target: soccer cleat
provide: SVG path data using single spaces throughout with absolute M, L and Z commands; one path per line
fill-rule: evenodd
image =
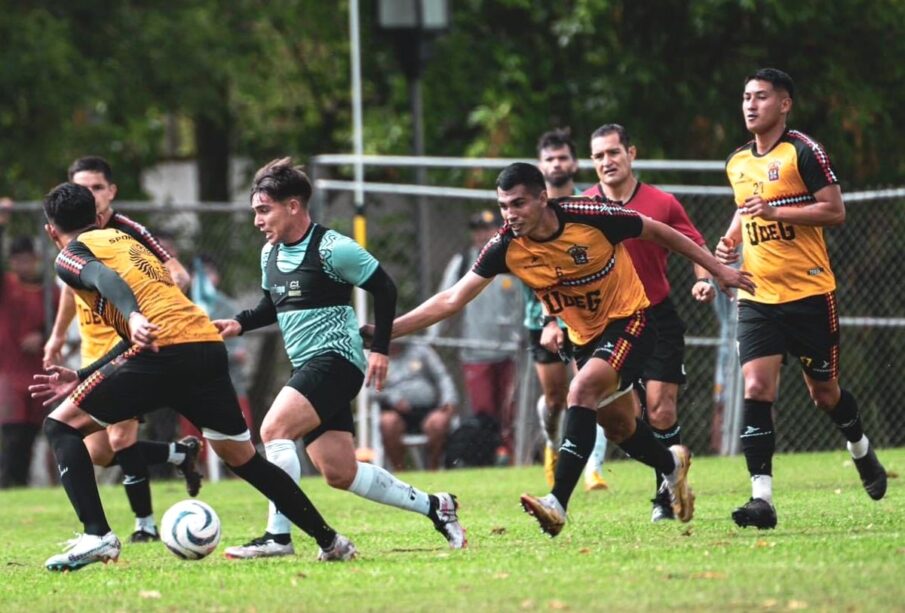
M 669 448 L 676 460 L 677 464 L 673 474 L 665 479 L 670 496 L 670 501 L 675 517 L 684 523 L 693 519 L 695 496 L 688 482 L 688 474 L 692 457 L 691 451 L 685 445 L 674 445 Z
M 161 536 L 156 532 L 152 532 L 142 529 L 138 529 L 132 533 L 129 539 L 129 543 L 143 543 L 159 541 Z
M 226 548 L 224 552 L 225 557 L 229 559 L 246 559 L 270 557 L 286 556 L 294 554 L 294 549 L 292 543 L 282 544 L 277 542 L 272 535 L 265 533 L 265 535 L 260 537 L 255 538 L 243 545 L 230 547 Z
M 585 491 L 608 490 L 608 484 L 599 472 L 600 471 L 586 471 L 584 475 L 584 487 Z
M 456 496 L 448 493 L 438 493 L 434 495 L 439 504 L 430 510 L 429 515 L 437 531 L 444 535 L 451 549 L 462 549 L 467 547 L 466 529 L 460 524 L 457 514 L 459 504 Z
M 675 514 L 672 507 L 669 493 L 665 486 L 662 486 L 652 501 L 651 523 L 657 523 L 663 521 L 675 521 Z
M 102 536 L 83 534 L 79 535 L 67 542 L 63 553 L 52 556 L 45 563 L 46 569 L 52 571 L 73 571 L 78 570 L 87 565 L 97 562 L 117 561 L 121 551 L 121 543 L 112 531 Z
M 558 460 L 558 452 L 553 448 L 545 444 L 544 453 L 544 474 L 548 487 L 552 488 L 555 481 L 555 473 Z
M 540 498 L 527 494 L 523 494 L 520 499 L 523 509 L 537 520 L 543 532 L 547 533 L 552 537 L 557 536 L 561 531 L 566 521 L 567 517 L 565 511 L 552 493 Z
M 777 517 L 775 509 L 772 504 L 761 498 L 751 498 L 747 503 L 733 511 L 732 518 L 739 527 L 755 526 L 759 529 L 774 529 L 777 523 Z
M 861 458 L 853 460 L 858 472 L 865 490 L 873 500 L 878 500 L 883 498 L 886 492 L 887 486 L 887 474 L 884 468 L 878 459 L 872 445 L 869 445 L 867 454 Z
M 186 446 L 185 459 L 177 467 L 184 477 L 186 484 L 186 489 L 189 496 L 194 497 L 198 494 L 201 488 L 202 475 L 197 471 L 196 466 L 199 454 L 203 448 L 203 441 L 194 436 L 187 436 L 179 441 L 179 444 Z
M 357 555 L 357 550 L 353 543 L 347 538 L 337 533 L 331 546 L 326 550 L 320 548 L 317 561 L 325 562 L 342 561 L 348 561 L 354 559 Z

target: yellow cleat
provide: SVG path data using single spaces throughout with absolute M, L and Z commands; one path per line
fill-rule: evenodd
M 585 491 L 589 492 L 597 490 L 608 490 L 608 484 L 598 471 L 594 471 L 585 473 Z
M 553 448 L 549 446 L 545 446 L 544 455 L 544 474 L 548 487 L 552 488 L 555 481 L 555 473 L 558 460 L 558 452 Z

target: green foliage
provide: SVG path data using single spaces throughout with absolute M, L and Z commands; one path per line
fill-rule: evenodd
M 750 488 L 742 457 L 695 459 L 691 476 L 698 495 L 696 518 L 689 524 L 651 524 L 649 518 L 653 479 L 650 469 L 632 461 L 611 461 L 605 466 L 609 492 L 574 493 L 565 532 L 553 540 L 541 534 L 534 521 L 519 509 L 518 494 L 543 491 L 542 468 L 465 470 L 404 474 L 402 478 L 430 491 L 448 488 L 459 495 L 470 544 L 466 551 L 450 551 L 426 519 L 328 488 L 319 477 L 302 478 L 301 484 L 329 522 L 358 545 L 361 559 L 348 563 L 315 563 L 316 544 L 295 531 L 296 557 L 240 562 L 223 559 L 222 550 L 262 533 L 266 502 L 249 485 L 237 480 L 204 485 L 200 497 L 219 513 L 224 531 L 220 549 L 202 562 L 180 561 L 159 544 L 125 545 L 118 564 L 92 566 L 72 574 L 51 574 L 41 566 L 78 524 L 62 489 L 13 490 L 0 493 L 5 514 L 0 533 L 4 548 L 4 581 L 0 582 L 0 601 L 5 611 L 124 610 L 272 611 L 549 610 L 591 611 L 736 610 L 898 610 L 905 598 L 901 577 L 904 512 L 901 483 L 893 478 L 886 499 L 873 503 L 863 492 L 847 453 L 779 455 L 775 460 L 778 528 L 768 532 L 738 529 L 729 518 L 730 511 L 748 498 Z M 122 538 L 133 524 L 121 486 L 101 488 L 111 523 Z M 186 496 L 180 482 L 153 484 L 158 519 L 171 504 Z M 905 450 L 883 450 L 881 456 L 889 469 L 902 472 Z
M 571 126 L 585 156 L 587 136 L 598 124 L 623 121 L 635 136 L 642 157 L 719 158 L 748 138 L 738 112 L 742 77 L 763 64 L 784 67 L 796 79 L 800 91 L 791 122 L 826 144 L 848 186 L 899 181 L 905 164 L 898 152 L 898 127 L 905 118 L 905 65 L 894 58 L 905 57 L 905 4 L 896 0 L 847 0 L 829 3 L 791 3 L 779 0 L 663 0 L 656 2 L 589 0 L 553 3 L 538 0 L 459 0 L 452 2 L 452 29 L 434 42 L 423 82 L 427 150 L 429 154 L 531 156 L 537 134 L 553 126 Z M 0 2 L 4 17 L 0 29 L 5 44 L 0 67 L 0 192 L 35 199 L 60 180 L 70 159 L 90 152 L 107 156 L 116 167 L 122 198 L 139 198 L 138 171 L 166 157 L 195 155 L 199 144 L 184 136 L 174 144 L 172 124 L 206 120 L 227 134 L 231 154 L 261 161 L 288 153 L 298 157 L 350 148 L 348 7 L 346 2 L 228 0 L 191 0 L 174 4 L 134 0 L 116 3 Z M 374 0 L 361 6 L 366 149 L 372 153 L 408 153 L 412 143 L 409 94 L 390 36 L 376 30 Z

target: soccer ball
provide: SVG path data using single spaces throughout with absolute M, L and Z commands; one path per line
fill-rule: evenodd
M 214 510 L 207 504 L 198 500 L 187 500 L 178 502 L 170 507 L 163 516 L 161 523 L 161 539 L 170 551 L 181 558 L 189 560 L 197 560 L 205 557 L 215 550 L 220 541 L 221 531 L 220 521 Z

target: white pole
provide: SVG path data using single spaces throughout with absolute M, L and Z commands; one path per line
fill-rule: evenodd
M 360 49 L 359 12 L 359 0 L 350 0 L 350 8 L 349 12 L 352 95 L 354 167 L 354 201 L 356 209 L 355 239 L 365 247 L 364 198 L 363 137 Z M 357 399 L 357 434 L 359 447 L 367 447 L 375 442 L 369 441 L 368 414 L 368 399 L 367 388 L 362 388 Z M 367 315 L 366 293 L 360 288 L 355 289 L 355 308 L 357 317 L 360 324 L 366 323 Z

